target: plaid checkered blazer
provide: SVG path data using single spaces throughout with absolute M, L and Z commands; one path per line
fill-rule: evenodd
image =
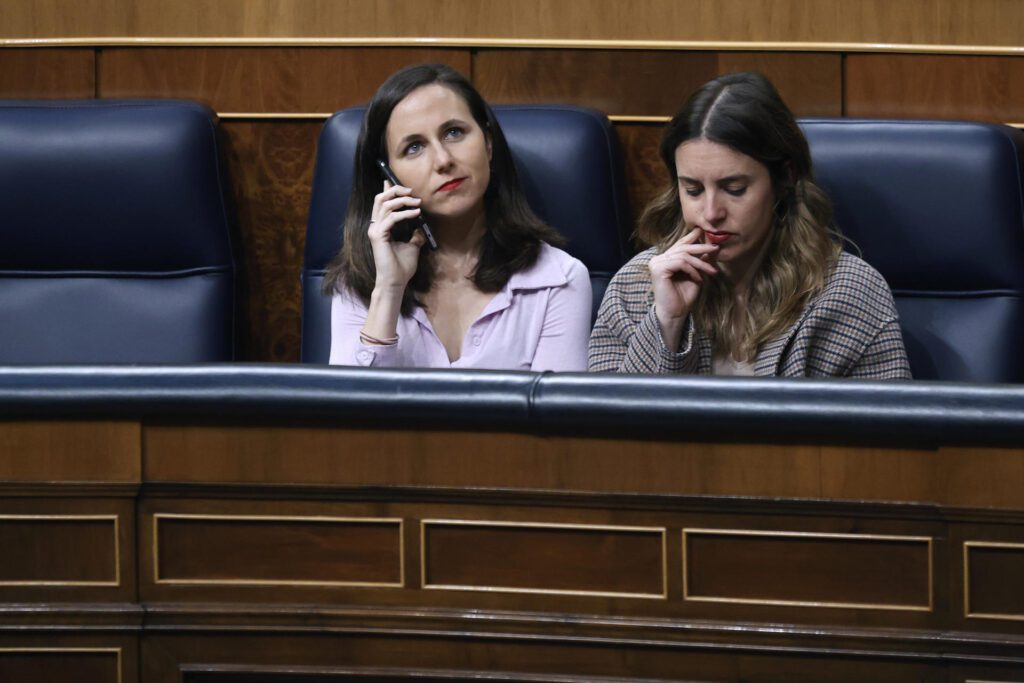
M 856 256 L 843 252 L 821 292 L 810 300 L 797 321 L 779 336 L 762 344 L 754 362 L 754 375 L 792 377 L 807 376 L 849 377 L 879 379 L 910 379 L 911 375 L 892 294 L 884 279 L 876 270 Z M 595 372 L 712 374 L 712 349 L 710 339 L 695 331 L 691 319 L 687 322 L 680 351 L 674 352 L 665 348 L 654 311 L 648 264 L 655 251 L 653 247 L 636 256 L 617 273 L 608 286 L 589 343 L 589 369 Z

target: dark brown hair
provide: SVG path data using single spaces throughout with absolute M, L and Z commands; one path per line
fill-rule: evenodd
M 540 252 L 541 241 L 561 245 L 563 238 L 534 214 L 520 186 L 509 147 L 493 112 L 478 92 L 460 73 L 442 63 L 407 67 L 397 72 L 382 84 L 373 97 L 363 119 L 355 154 L 354 180 L 343 228 L 343 247 L 328 266 L 324 286 L 325 293 L 332 293 L 346 287 L 368 305 L 376 275 L 371 245 L 367 233 L 375 195 L 380 192 L 384 178 L 376 163 L 377 159 L 387 159 L 386 131 L 393 109 L 413 91 L 426 85 L 437 84 L 454 91 L 465 101 L 475 121 L 490 139 L 492 152 L 490 181 L 484 196 L 487 230 L 483 238 L 478 264 L 473 274 L 473 281 L 478 290 L 490 292 L 502 289 L 512 274 L 532 266 Z M 413 292 L 429 292 L 433 279 L 433 267 L 430 250 L 425 248 L 421 250 L 418 267 L 403 296 L 402 313 L 408 315 L 413 305 Z

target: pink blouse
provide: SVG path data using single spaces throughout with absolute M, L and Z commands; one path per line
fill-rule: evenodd
M 366 321 L 367 307 L 348 291 L 335 294 L 332 301 L 332 328 L 330 364 L 387 367 L 584 371 L 587 367 L 587 345 L 590 331 L 592 291 L 588 271 L 582 263 L 561 250 L 544 244 L 534 265 L 527 270 L 513 274 L 506 285 L 497 293 L 467 330 L 459 359 L 450 363 L 446 350 L 434 331 L 424 309 L 416 305 L 409 316 L 400 316 L 397 327 L 398 343 L 386 346 L 361 344 L 358 333 Z

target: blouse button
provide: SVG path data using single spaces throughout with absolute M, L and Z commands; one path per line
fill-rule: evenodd
M 364 349 L 357 353 L 357 359 L 360 364 L 366 366 L 370 365 L 373 357 L 373 353 L 369 351 Z
M 482 342 L 481 336 L 480 335 L 476 335 L 472 338 L 472 342 L 474 346 L 480 346 Z

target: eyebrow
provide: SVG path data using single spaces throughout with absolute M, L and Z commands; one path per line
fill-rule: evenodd
M 737 174 L 729 176 L 717 180 L 716 182 L 720 185 L 728 184 L 734 182 L 748 182 L 751 180 L 751 176 L 746 174 Z M 684 176 L 678 176 L 678 179 L 684 182 L 696 184 L 701 184 L 701 181 L 696 179 Z

